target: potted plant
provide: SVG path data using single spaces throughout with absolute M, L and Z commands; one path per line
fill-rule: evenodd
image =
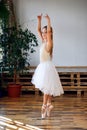
M 0 26 L 2 30 L 2 33 L 0 33 L 0 46 L 1 50 L 0 52 L 2 59 L 1 57 L 0 65 L 1 71 L 0 69 L 1 79 L 1 83 L 3 87 L 3 78 L 2 78 L 5 70 L 9 72 L 7 73 L 12 76 L 13 74 L 13 84 L 9 85 L 10 87 L 13 86 L 12 88 L 10 96 L 16 96 L 13 94 L 17 94 L 16 90 L 14 90 L 15 87 L 18 83 L 18 76 L 21 70 L 22 70 L 26 67 L 24 66 L 29 66 L 29 62 L 27 58 L 29 57 L 29 53 L 33 53 L 35 51 L 34 48 L 35 47 L 38 45 L 36 36 L 30 31 L 27 29 L 23 30 L 20 26 L 17 28 L 15 23 L 14 22 L 14 26 L 9 27 L 9 22 L 10 12 L 6 1 L 5 0 L 1 0 L 0 3 Z M 12 90 L 16 93 L 12 94 Z M 20 84 L 19 87 L 20 89 Z M 19 91 L 18 93 L 20 93 Z
M 20 71 L 22 71 L 25 67 L 30 65 L 29 62 L 31 61 L 28 61 L 29 53 L 31 53 L 35 52 L 35 51 L 34 47 L 38 46 L 37 38 L 36 37 L 32 32 L 27 29 L 23 30 L 20 26 L 18 28 L 14 27 L 6 28 L 3 29 L 3 33 L 0 36 L 0 44 L 2 48 L 3 52 L 2 66 L 2 70 L 8 69 L 9 74 L 12 74 L 14 78 L 13 77 L 14 81 L 13 79 L 13 84 L 9 85 L 12 89 L 9 91 L 11 92 L 10 94 L 8 91 L 9 96 L 13 96 L 13 97 L 18 96 L 20 96 L 16 94 L 18 93 L 19 94 L 21 93 L 16 91 L 18 90 L 15 90 L 14 89 L 17 84 L 19 87 L 18 89 L 22 88 L 20 87 L 22 86 L 18 85 L 19 83 L 18 78 Z M 12 92 L 13 89 L 13 92 L 15 92 L 13 95 Z M 9 90 L 9 86 L 8 89 Z

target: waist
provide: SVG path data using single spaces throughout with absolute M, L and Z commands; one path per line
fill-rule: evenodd
M 50 57 L 48 58 L 40 58 L 40 64 L 42 62 L 51 61 L 53 59 Z

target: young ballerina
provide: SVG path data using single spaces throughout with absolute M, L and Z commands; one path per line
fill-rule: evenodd
M 43 93 L 43 104 L 41 110 L 41 117 L 44 118 L 47 116 L 49 117 L 51 113 L 52 108 L 53 110 L 53 105 L 51 103 L 53 95 L 54 96 L 59 96 L 64 93 L 60 80 L 58 73 L 56 70 L 56 69 L 52 62 L 53 43 L 53 30 L 51 26 L 50 16 L 46 15 L 44 17 L 47 21 L 47 26 L 44 26 L 41 30 L 41 22 L 43 15 L 42 17 L 42 13 L 41 15 L 37 16 L 38 22 L 38 32 L 40 37 L 42 41 L 42 44 L 40 50 L 40 63 L 37 67 L 32 78 L 32 81 L 31 81 L 35 86 L 37 88 Z

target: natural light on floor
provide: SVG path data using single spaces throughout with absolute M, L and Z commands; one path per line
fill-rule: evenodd
M 1 116 L 0 117 L 0 130 L 41 130 L 41 129 L 34 126 L 33 126 L 26 124 L 25 124 L 21 122 L 15 121 L 11 119 Z

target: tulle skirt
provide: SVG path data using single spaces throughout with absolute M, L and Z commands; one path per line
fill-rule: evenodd
M 39 89 L 42 93 L 47 94 L 54 96 L 59 96 L 64 93 L 60 80 L 58 73 L 55 67 L 52 62 L 53 61 L 45 61 L 47 62 L 43 62 L 38 65 L 35 71 L 31 81 L 33 85 L 34 83 L 35 87 Z

